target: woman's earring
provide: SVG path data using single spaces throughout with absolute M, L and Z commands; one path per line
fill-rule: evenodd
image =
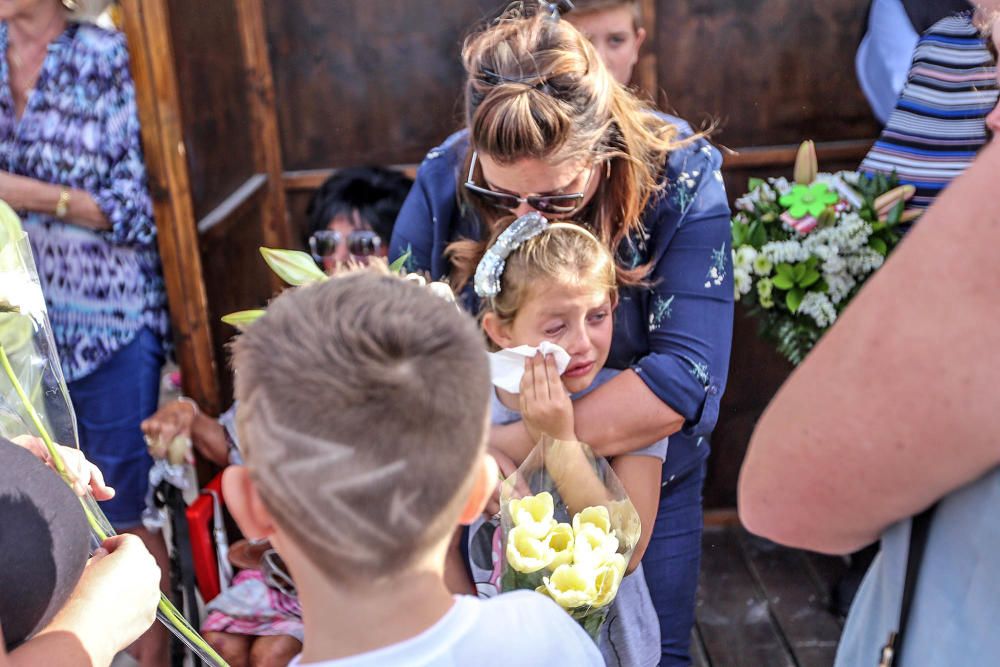
M 609 159 L 605 162 L 606 166 L 606 178 L 610 179 L 611 175 L 611 160 Z
M 74 12 L 79 11 L 80 7 L 78 0 L 61 0 L 61 3 L 67 11 Z

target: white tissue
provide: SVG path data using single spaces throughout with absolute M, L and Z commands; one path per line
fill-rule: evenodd
M 558 373 L 562 376 L 570 362 L 570 356 L 562 347 L 544 340 L 538 347 L 524 345 L 513 348 L 501 350 L 490 354 L 491 379 L 493 384 L 503 390 L 515 394 L 519 393 L 520 384 L 524 371 L 525 359 L 534 357 L 539 351 L 544 355 L 553 355 Z

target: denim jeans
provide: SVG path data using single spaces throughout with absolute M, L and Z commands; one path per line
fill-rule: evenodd
M 110 359 L 92 373 L 67 385 L 77 418 L 81 449 L 89 460 L 101 470 L 107 483 L 117 490 L 114 498 L 100 504 L 112 525 L 119 531 L 139 526 L 145 503 L 149 471 L 152 464 L 140 427 L 140 422 L 157 409 L 161 367 L 164 361 L 161 342 L 151 330 L 144 328 L 127 344 L 112 355 Z
M 661 667 L 670 667 L 690 664 L 690 637 L 695 618 L 695 608 L 699 574 L 703 525 L 702 490 L 706 472 L 706 462 L 702 460 L 686 472 L 665 481 L 658 512 L 650 543 L 642 560 L 644 572 L 654 606 L 659 617 L 662 647 Z

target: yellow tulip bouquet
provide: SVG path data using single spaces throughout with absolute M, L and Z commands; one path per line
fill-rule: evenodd
M 62 372 L 29 242 L 17 216 L 7 204 L 0 200 L 0 435 L 9 439 L 22 435 L 37 436 L 44 442 L 52 465 L 72 489 L 77 483 L 74 473 L 64 464 L 58 444 L 79 448 L 75 415 Z M 207 665 L 223 666 L 227 664 L 190 625 L 162 593 L 156 617 Z M 96 546 L 115 533 L 93 496 L 87 491 L 80 498 Z
M 545 437 L 513 475 L 501 485 L 501 521 L 503 561 L 501 591 L 534 590 L 551 598 L 570 614 L 596 642 L 641 533 L 639 517 L 616 475 L 604 458 L 596 456 L 585 443 L 561 441 Z

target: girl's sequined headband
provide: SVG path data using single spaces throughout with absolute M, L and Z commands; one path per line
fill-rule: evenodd
M 507 257 L 524 243 L 545 231 L 550 224 L 538 211 L 532 211 L 518 218 L 500 234 L 496 241 L 487 250 L 477 267 L 474 279 L 474 288 L 477 295 L 482 298 L 494 298 L 501 292 L 501 281 Z

